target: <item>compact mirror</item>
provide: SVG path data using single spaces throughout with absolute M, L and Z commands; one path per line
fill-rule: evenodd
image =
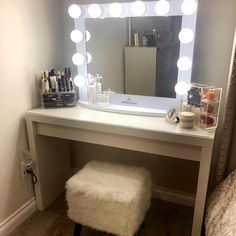
M 195 31 L 197 1 L 193 0 L 173 0 L 171 1 L 162 0 L 143 2 L 141 1 L 122 3 L 80 5 L 72 5 L 70 9 L 69 13 L 75 20 L 75 29 L 71 35 L 72 41 L 76 43 L 76 52 L 72 58 L 73 63 L 77 65 L 78 71 L 77 79 L 80 79 L 79 97 L 79 102 L 86 104 L 88 103 L 87 85 L 86 80 L 89 73 L 93 75 L 100 74 L 103 78 L 103 90 L 110 89 L 115 92 L 110 98 L 110 105 L 139 107 L 157 109 L 165 111 L 172 107 L 180 104 L 181 97 L 175 94 L 174 88 L 176 83 L 182 81 L 187 83 L 191 82 L 192 63 Z

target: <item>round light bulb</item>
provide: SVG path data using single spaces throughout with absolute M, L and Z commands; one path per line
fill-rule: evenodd
M 190 85 L 185 82 L 182 81 L 178 82 L 175 86 L 175 91 L 177 95 L 182 95 L 180 96 L 186 95 L 190 88 Z
M 109 12 L 112 17 L 120 17 L 122 14 L 123 13 L 123 9 L 120 3 L 114 2 L 116 3 L 112 3 L 109 7 Z
M 190 69 L 192 65 L 192 60 L 191 62 L 190 58 L 186 57 L 183 57 L 179 58 L 179 59 L 177 63 L 177 67 L 178 65 L 179 70 L 184 71 L 186 71 Z
M 86 42 L 88 42 L 90 40 L 91 36 L 89 32 L 89 31 L 86 30 Z
M 74 77 L 74 84 L 78 87 L 83 87 L 85 85 L 86 81 L 85 77 L 81 75 L 78 75 Z
M 193 41 L 194 35 L 192 30 L 188 28 L 185 28 L 181 30 L 179 34 L 179 39 L 181 43 L 187 44 Z
M 85 60 L 83 55 L 81 53 L 77 53 L 73 55 L 72 60 L 72 61 L 75 65 L 80 66 L 84 63 Z
M 146 7 L 144 2 L 137 0 L 139 1 L 135 1 L 132 5 L 131 7 L 132 13 L 136 16 L 140 16 L 144 14 L 146 10 Z
M 82 41 L 83 37 L 83 35 L 81 31 L 77 30 L 73 30 L 70 35 L 71 40 L 76 43 L 78 43 Z
M 71 17 L 75 19 L 81 16 L 81 9 L 78 5 L 74 4 L 72 5 L 68 8 L 68 13 L 70 16 Z
M 92 61 L 92 57 L 90 53 L 88 51 L 87 54 L 87 64 L 88 64 Z
M 91 18 L 96 18 L 100 17 L 102 13 L 102 9 L 101 9 L 100 5 L 96 4 L 93 4 L 89 5 L 88 9 L 88 13 Z
M 197 7 L 197 2 L 194 0 L 184 0 L 181 5 L 181 9 L 183 13 L 183 14 L 187 15 L 191 15 L 196 11 Z
M 156 14 L 160 16 L 164 16 L 168 14 L 170 9 L 170 5 L 168 1 L 164 0 L 160 0 L 156 3 L 155 8 L 155 10 Z

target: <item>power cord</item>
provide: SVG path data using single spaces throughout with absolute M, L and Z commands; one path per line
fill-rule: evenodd
M 33 172 L 32 170 L 28 169 L 24 172 L 27 174 L 30 174 L 32 177 L 34 186 L 38 181 L 38 178 L 37 177 Z

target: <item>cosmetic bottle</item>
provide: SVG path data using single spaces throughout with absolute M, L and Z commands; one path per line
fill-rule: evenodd
M 68 69 L 69 83 L 70 91 L 73 91 L 74 89 L 74 87 L 72 77 L 71 69 L 69 67 Z
M 61 73 L 59 70 L 57 73 L 57 77 L 58 91 L 61 92 L 62 92 L 62 84 L 61 77 Z
M 64 76 L 66 88 L 66 91 L 70 91 L 70 85 L 68 72 L 67 68 L 65 68 L 64 73 L 65 76 Z
M 88 92 L 88 100 L 89 104 L 97 104 L 97 92 L 96 79 L 91 75 L 89 76 L 88 77 L 88 82 L 87 80 L 88 86 L 87 84 Z
M 50 72 L 46 71 L 45 70 L 47 81 L 48 79 L 49 87 L 49 92 L 53 91 L 52 90 L 52 88 L 50 78 Z
M 62 92 L 65 92 L 66 90 L 65 77 L 64 72 L 61 72 L 61 80 Z
M 46 76 L 46 72 L 44 70 L 42 73 L 42 92 L 45 93 L 49 92 L 49 83 Z
M 57 87 L 57 82 L 56 78 L 55 71 L 53 68 L 50 72 L 50 78 L 51 84 L 52 92 L 56 92 L 56 90 L 58 86 Z

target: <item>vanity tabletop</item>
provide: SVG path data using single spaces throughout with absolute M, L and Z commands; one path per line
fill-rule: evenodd
M 37 108 L 26 112 L 26 120 L 29 120 L 37 122 L 46 123 L 71 127 L 75 127 L 103 131 L 112 130 L 114 127 L 122 133 L 122 130 L 126 130 L 127 135 L 128 135 L 135 131 L 146 133 L 145 136 L 151 137 L 155 134 L 163 135 L 160 137 L 169 136 L 174 136 L 175 140 L 179 138 L 175 136 L 185 137 L 187 139 L 192 139 L 193 143 L 195 139 L 199 139 L 209 144 L 213 143 L 215 132 L 213 131 L 208 131 L 200 128 L 186 129 L 180 128 L 178 124 L 171 124 L 166 122 L 164 117 L 153 117 L 133 115 L 115 113 L 102 111 L 94 110 L 88 108 L 82 107 L 78 105 L 77 107 L 69 108 L 45 109 L 41 108 Z

